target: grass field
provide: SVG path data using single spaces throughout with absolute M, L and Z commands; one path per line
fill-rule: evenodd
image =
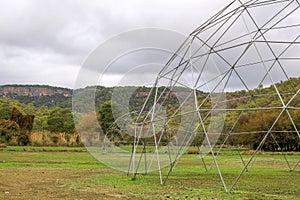
M 152 172 L 147 175 L 138 175 L 136 179 L 132 180 L 126 173 L 117 171 L 107 167 L 96 160 L 83 148 L 51 147 L 8 147 L 4 149 L 0 149 L 0 199 L 300 199 L 300 166 L 297 167 L 295 171 L 290 172 L 282 156 L 269 153 L 265 153 L 258 155 L 252 168 L 244 174 L 236 186 L 230 193 L 226 193 L 223 189 L 215 167 L 206 173 L 204 166 L 198 156 L 194 154 L 186 154 L 182 156 L 166 184 L 162 187 L 159 183 L 159 177 L 157 172 Z M 242 165 L 236 154 L 228 151 L 220 154 L 218 159 L 222 173 L 227 184 L 230 184 L 241 170 Z M 300 153 L 290 153 L 287 157 L 291 164 L 296 163 L 300 157 Z M 208 166 L 213 161 L 208 155 L 205 159 Z M 249 155 L 245 155 L 245 159 L 249 158 Z

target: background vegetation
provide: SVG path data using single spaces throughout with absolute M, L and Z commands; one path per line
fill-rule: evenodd
M 58 146 L 82 146 L 80 139 L 75 129 L 71 107 L 71 96 L 65 96 L 62 94 L 56 94 L 49 96 L 39 96 L 11 94 L 6 96 L 6 98 L 0 98 L 0 143 L 5 143 L 9 145 L 35 145 Z M 242 146 L 253 150 L 257 147 L 260 140 L 271 126 L 281 111 L 282 104 L 281 101 L 287 103 L 300 87 L 300 78 L 291 78 L 290 80 L 282 82 L 276 84 L 277 89 L 282 95 L 280 99 L 276 93 L 274 86 L 263 87 L 262 85 L 256 89 L 247 91 L 243 90 L 239 91 L 226 93 L 226 106 L 228 110 L 226 113 L 225 125 L 222 132 L 232 134 L 226 144 L 234 146 Z M 134 92 L 130 100 L 130 106 L 129 110 L 134 113 L 140 110 L 151 88 L 141 87 L 129 87 L 109 88 L 98 86 L 75 90 L 74 92 L 80 95 L 82 102 L 77 102 L 81 105 L 82 113 L 90 108 L 85 103 L 88 93 L 85 91 L 96 89 L 96 110 L 99 122 L 105 133 L 114 120 L 112 114 L 111 108 L 114 103 L 110 101 L 113 91 L 120 90 L 124 91 L 129 90 Z M 284 151 L 300 151 L 300 141 L 295 131 L 300 129 L 300 98 L 298 94 L 289 105 L 289 113 L 294 120 L 295 126 L 291 123 L 290 117 L 284 113 L 272 130 L 277 133 L 266 139 L 263 150 L 278 151 L 280 145 Z M 18 110 L 24 116 L 29 115 L 34 116 L 34 121 L 30 130 L 24 131 L 16 121 L 12 119 L 12 114 L 14 109 Z M 170 116 L 176 111 L 179 106 L 178 98 L 174 95 L 171 95 L 164 104 L 168 116 Z M 173 118 L 170 123 L 172 127 L 165 130 L 170 134 L 177 131 L 180 118 Z M 198 90 L 197 94 L 199 102 L 203 101 L 208 94 Z M 257 108 L 255 107 L 271 108 L 268 110 L 242 110 L 246 108 Z M 193 144 L 200 144 L 203 139 L 201 136 L 197 136 Z M 47 89 L 51 90 L 64 89 L 47 86 Z M 179 88 L 178 91 L 187 92 L 184 88 Z M 146 106 L 150 107 L 154 103 L 150 101 Z M 234 135 L 233 133 L 247 133 L 249 134 Z M 224 137 L 221 137 L 219 144 L 223 143 Z M 207 107 L 210 107 L 210 102 L 206 101 Z M 120 91 L 118 98 L 123 98 Z M 197 132 L 202 133 L 201 128 Z M 88 119 L 83 121 L 89 123 Z M 69 89 L 64 90 L 70 93 Z M 39 86 L 29 86 L 33 88 Z M 160 92 L 164 89 L 160 87 Z M 133 114 L 133 119 L 137 116 Z M 166 95 L 167 91 L 162 95 Z

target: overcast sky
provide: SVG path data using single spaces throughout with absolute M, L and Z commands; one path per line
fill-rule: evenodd
M 0 7 L 0 85 L 7 84 L 45 84 L 73 88 L 78 73 L 83 62 L 96 47 L 110 38 L 123 32 L 146 27 L 153 27 L 172 30 L 187 35 L 206 20 L 230 2 L 232 0 L 88 0 L 86 1 L 80 0 L 1 0 Z

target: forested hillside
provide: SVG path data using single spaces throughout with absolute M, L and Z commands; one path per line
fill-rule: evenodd
M 3 85 L 5 86 L 0 86 L 0 97 L 3 98 L 7 98 L 17 100 L 22 103 L 29 104 L 31 104 L 36 107 L 46 106 L 49 107 L 54 107 L 56 106 L 66 108 L 70 108 L 71 106 L 72 90 L 67 88 L 54 87 L 46 85 Z
M 105 128 L 104 131 L 112 124 L 114 120 L 111 116 L 111 99 L 113 92 L 118 93 L 117 98 L 123 98 L 121 94 L 128 94 L 128 91 L 134 91 L 129 102 L 130 111 L 139 111 L 150 92 L 150 88 L 144 87 L 128 87 L 108 88 L 100 86 L 94 87 L 89 87 L 73 91 L 69 89 L 48 86 L 28 85 L 11 85 L 7 86 L 0 86 L 0 143 L 5 143 L 15 145 L 20 144 L 24 144 L 24 141 L 18 142 L 19 135 L 27 135 L 28 140 L 25 144 L 38 145 L 81 145 L 79 138 L 74 126 L 73 117 L 71 110 L 72 104 L 72 92 L 76 93 L 80 98 L 78 112 L 85 112 L 90 109 L 84 100 L 91 94 L 89 90 L 96 91 L 95 98 L 96 111 L 99 116 L 99 123 Z M 300 128 L 300 98 L 297 94 L 290 103 L 289 101 L 300 88 L 300 78 L 292 78 L 288 81 L 276 83 L 276 90 L 273 85 L 265 87 L 261 86 L 257 89 L 246 91 L 227 92 L 225 101 L 227 110 L 223 133 L 232 134 L 231 138 L 226 142 L 232 145 L 240 145 L 255 149 L 258 144 L 259 138 L 263 137 L 267 130 L 273 126 L 274 134 L 273 138 L 268 138 L 264 147 L 265 150 L 278 150 L 278 144 L 274 141 L 274 137 L 277 140 L 280 146 L 289 151 L 300 150 L 300 141 L 296 133 Z M 23 114 L 34 116 L 33 127 L 29 132 L 22 131 L 18 125 L 12 121 L 12 110 L 15 108 Z M 189 91 L 183 88 L 177 88 L 176 96 L 171 94 L 166 103 L 167 113 L 169 117 L 179 106 L 178 98 L 182 95 L 184 97 Z M 288 104 L 290 117 L 287 113 L 282 114 L 275 125 L 273 124 L 282 109 L 283 103 Z M 208 94 L 198 90 L 197 94 L 199 102 L 205 99 Z M 174 126 L 178 125 L 178 119 L 173 119 Z M 291 124 L 291 116 L 294 120 Z M 199 134 L 203 131 L 199 128 Z M 195 141 L 194 144 L 199 143 L 199 141 Z M 277 90 L 281 95 L 277 95 Z M 150 102 L 147 106 L 152 106 Z M 221 138 L 220 143 L 225 138 Z M 173 132 L 170 128 L 168 131 Z

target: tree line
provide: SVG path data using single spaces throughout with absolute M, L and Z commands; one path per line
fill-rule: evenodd
M 251 90 L 244 90 L 226 93 L 226 106 L 227 110 L 224 125 L 222 133 L 231 135 L 227 143 L 234 146 L 244 146 L 252 149 L 256 148 L 264 135 L 272 128 L 263 148 L 265 150 L 278 151 L 280 146 L 283 150 L 290 151 L 300 151 L 300 140 L 296 132 L 300 127 L 300 109 L 299 111 L 300 98 L 298 94 L 291 103 L 289 101 L 300 87 L 300 78 L 291 78 L 290 80 L 280 82 L 275 85 L 277 90 L 281 93 L 280 98 L 277 94 L 274 86 L 272 85 Z M 19 97 L 19 100 L 23 98 L 22 102 L 12 99 L 0 98 L 0 143 L 9 143 L 11 139 L 10 135 L 24 135 L 18 123 L 12 119 L 12 114 L 17 110 L 23 115 L 30 115 L 34 116 L 31 132 L 35 132 L 64 133 L 66 138 L 71 136 L 76 135 L 75 140 L 79 143 L 74 123 L 74 117 L 71 110 L 71 98 L 57 100 L 57 96 L 49 97 Z M 133 113 L 132 118 L 137 120 L 137 114 L 144 105 L 146 109 L 150 109 L 153 104 L 153 99 L 152 97 L 146 106 L 144 103 L 151 88 L 143 87 L 132 87 L 107 88 L 100 86 L 96 86 L 95 102 L 96 108 L 94 108 L 98 117 L 98 121 L 105 133 L 114 122 L 115 120 L 112 114 L 112 105 L 116 102 L 111 102 L 111 97 L 114 90 L 135 90 L 129 102 L 129 111 Z M 167 116 L 172 116 L 180 106 L 177 95 L 169 95 L 165 102 L 160 102 L 165 108 Z M 165 130 L 168 135 L 176 134 L 180 122 L 180 117 L 175 117 L 170 120 L 169 126 Z M 80 89 L 75 91 L 80 96 L 81 104 L 79 112 L 85 112 L 90 108 L 85 103 L 85 99 L 89 93 L 85 93 L 86 89 Z M 286 103 L 289 102 L 289 110 L 281 115 L 276 124 L 273 124 L 281 111 L 282 102 Z M 202 102 L 207 96 L 206 92 L 197 91 L 198 102 Z M 211 119 L 208 113 L 203 111 L 200 115 L 204 116 L 207 114 L 209 120 L 204 125 L 208 127 Z M 198 144 L 203 140 L 203 136 L 195 138 L 193 144 Z M 189 92 L 184 88 L 177 88 L 176 91 Z M 265 108 L 261 110 L 246 110 L 249 108 Z M 211 106 L 211 101 L 205 102 L 207 108 Z M 21 144 L 25 142 L 15 140 L 14 144 Z M 122 92 L 118 92 L 117 98 L 122 98 Z M 201 134 L 203 131 L 200 126 L 197 131 Z M 220 145 L 224 139 L 222 136 L 219 141 Z M 165 87 L 160 87 L 159 92 L 163 91 Z M 165 96 L 170 91 L 165 91 Z M 120 141 L 122 136 L 119 133 Z M 45 102 L 40 104 L 36 102 Z

